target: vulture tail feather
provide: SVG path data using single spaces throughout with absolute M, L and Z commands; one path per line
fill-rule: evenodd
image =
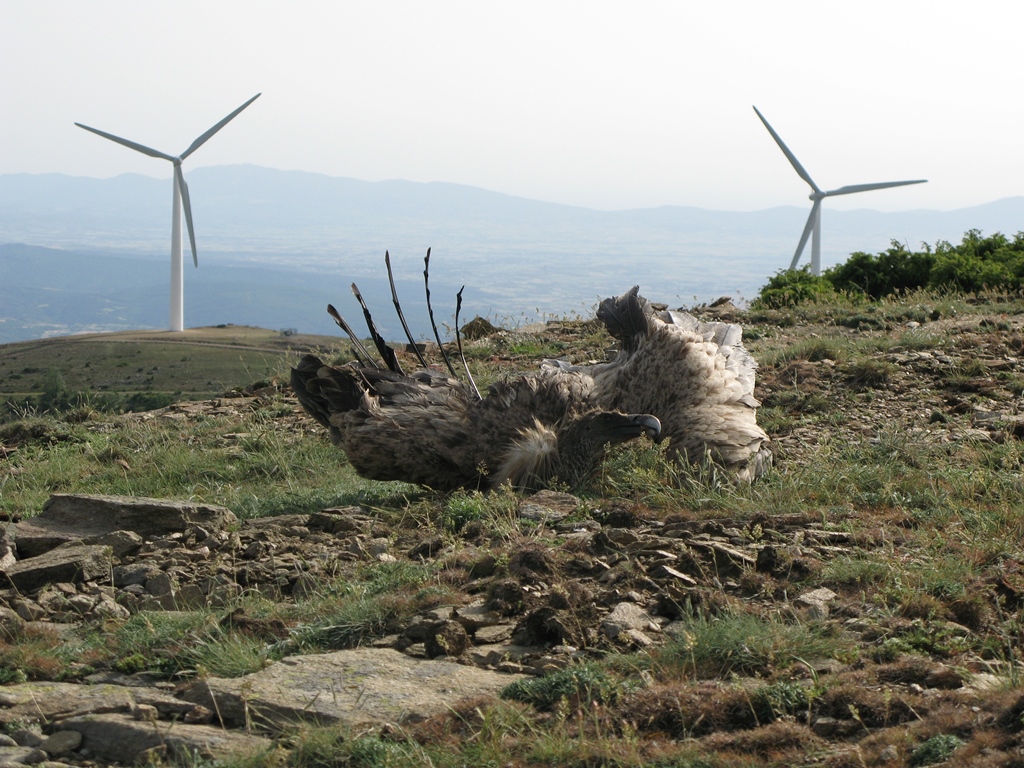
M 419 347 L 414 340 L 403 313 L 397 294 L 388 250 L 385 254 L 385 263 L 387 270 L 392 297 L 395 308 L 409 343 L 410 348 L 414 351 L 422 367 L 427 369 L 428 365 L 420 351 Z
M 329 304 L 327 310 L 336 323 L 349 337 L 352 342 L 356 352 L 356 356 L 360 363 L 364 363 L 373 368 L 378 368 L 380 367 L 369 354 L 352 329 L 333 305 Z
M 291 369 L 290 382 L 295 396 L 306 411 L 319 423 L 326 428 L 330 426 L 330 413 L 325 402 L 314 396 L 309 387 L 310 382 L 316 379 L 317 373 L 322 366 L 322 362 L 313 355 L 306 354 L 295 367 Z
M 404 374 L 394 349 L 388 345 L 377 329 L 370 312 L 356 284 L 352 282 L 351 289 L 361 308 L 371 337 L 386 367 L 393 372 L 400 374 Z
M 343 437 L 336 424 L 332 422 L 332 416 L 353 411 L 361 406 L 365 396 L 365 391 L 356 372 L 350 367 L 335 369 L 324 365 L 320 359 L 307 353 L 291 371 L 290 382 L 294 393 L 301 406 L 320 424 L 327 429 L 332 443 L 341 447 Z
M 425 267 L 423 272 L 428 314 L 435 338 L 446 366 L 453 377 L 457 377 L 455 370 L 441 342 L 438 330 L 436 325 L 430 300 L 429 279 L 429 262 L 431 250 L 429 246 L 424 260 Z
M 456 296 L 455 329 L 458 351 L 467 375 L 468 380 L 475 395 L 478 401 L 483 399 L 470 371 L 469 367 L 464 354 L 459 326 L 459 317 L 462 305 L 462 296 L 465 286 L 461 287 Z

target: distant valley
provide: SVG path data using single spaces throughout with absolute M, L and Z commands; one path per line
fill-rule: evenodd
M 478 314 L 515 324 L 573 312 L 589 314 L 597 300 L 638 283 L 649 297 L 686 306 L 726 295 L 750 300 L 771 274 L 788 265 L 809 209 L 793 206 L 753 212 L 726 212 L 677 207 L 608 212 L 528 200 L 461 185 L 397 181 L 369 182 L 245 165 L 198 168 L 188 174 L 201 266 L 194 270 L 186 257 L 185 317 L 187 326 L 235 323 L 321 334 L 338 333 L 323 309 L 331 301 L 355 324 L 362 318 L 347 286 L 356 280 L 390 338 L 400 335 L 382 262 L 385 249 L 390 250 L 407 316 L 416 336 L 429 335 L 422 286 L 423 254 L 432 245 L 431 286 L 439 322 L 451 323 L 456 290 L 466 284 L 464 316 Z M 166 327 L 167 320 L 171 182 L 137 175 L 97 179 L 48 174 L 0 174 L 0 343 L 68 333 Z M 947 212 L 824 211 L 823 262 L 828 267 L 857 249 L 877 253 L 896 239 L 915 247 L 942 239 L 957 241 L 970 228 L 1011 233 L 1024 229 L 1024 198 L 1010 198 L 976 207 Z

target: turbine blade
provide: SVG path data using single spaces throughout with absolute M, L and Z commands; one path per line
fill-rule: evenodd
M 188 188 L 184 178 L 180 162 L 175 162 L 175 173 L 178 183 L 182 202 L 182 206 L 184 214 L 195 267 L 198 267 L 197 252 L 195 240 L 193 222 Z
M 795 269 L 798 263 L 808 239 L 813 231 L 815 220 L 821 203 L 819 199 L 814 201 L 811 211 L 795 252 L 790 268 L 791 270 Z
M 103 137 L 107 139 L 152 157 L 168 160 L 173 162 L 176 158 L 170 155 L 134 142 L 94 128 L 76 122 L 75 125 L 83 129 Z
M 258 93 L 224 118 L 196 139 L 180 156 L 181 160 L 185 159 L 241 112 L 262 94 Z
M 820 189 L 811 178 L 808 173 L 794 155 L 756 107 L 754 106 L 754 110 L 762 122 L 801 178 L 808 183 L 814 192 L 821 193 Z
M 910 180 L 908 181 L 903 181 L 876 183 L 845 186 L 837 189 L 825 192 L 823 196 L 832 196 L 848 194 L 860 192 L 915 184 L 926 183 L 928 180 Z

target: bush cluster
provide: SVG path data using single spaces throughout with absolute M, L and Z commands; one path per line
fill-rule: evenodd
M 761 290 L 752 306 L 762 309 L 780 309 L 811 301 L 826 302 L 840 294 L 865 297 L 874 300 L 918 289 L 930 289 L 942 292 L 972 293 L 988 289 L 1019 291 L 1024 283 L 1024 232 L 1019 232 L 1011 239 L 999 232 L 983 238 L 980 230 L 972 229 L 965 233 L 959 245 L 940 240 L 933 248 L 924 242 L 921 251 L 913 252 L 895 240 L 889 249 L 875 255 L 856 251 L 845 262 L 827 270 L 819 277 L 811 275 L 807 266 L 797 270 L 784 270 L 775 274 Z

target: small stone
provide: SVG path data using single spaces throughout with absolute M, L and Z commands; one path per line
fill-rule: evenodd
M 82 734 L 74 730 L 64 730 L 62 731 L 57 731 L 42 740 L 38 747 L 51 756 L 58 756 L 63 755 L 78 749 L 82 742 Z
M 623 632 L 630 629 L 639 630 L 648 629 L 652 623 L 652 618 L 641 608 L 633 603 L 623 602 L 615 606 L 612 611 L 602 622 L 601 631 L 607 637 L 614 640 Z
M 127 608 L 119 604 L 113 599 L 105 595 L 100 598 L 92 609 L 93 613 L 97 618 L 104 619 L 126 619 L 130 617 L 131 613 Z
M 829 604 L 839 596 L 834 592 L 826 588 L 820 588 L 804 594 L 795 599 L 794 604 L 806 610 L 809 616 L 816 619 L 826 619 L 830 614 L 830 608 Z
M 269 547 L 266 543 L 258 541 L 253 541 L 242 553 L 242 558 L 250 560 L 255 560 L 264 558 L 267 555 Z
M 50 613 L 62 610 L 67 605 L 67 600 L 66 596 L 56 589 L 45 589 L 36 595 L 36 602 L 46 611 Z
M 389 550 L 390 544 L 389 540 L 385 538 L 375 538 L 365 543 L 365 551 L 370 555 L 374 557 L 378 557 L 383 554 L 387 554 Z
M 82 615 L 86 614 L 94 607 L 95 599 L 86 595 L 76 595 L 68 599 L 68 603 L 73 610 Z
M 38 621 L 45 617 L 47 612 L 37 603 L 28 599 L 20 599 L 13 601 L 12 605 L 18 616 L 27 621 Z
M 418 559 L 425 560 L 430 558 L 443 549 L 444 545 L 443 539 L 439 536 L 436 536 L 425 539 L 408 551 L 408 556 L 412 559 Z
M 424 640 L 425 652 L 429 658 L 435 658 L 439 656 L 456 657 L 461 656 L 470 645 L 470 639 L 464 627 L 456 621 L 445 621 L 428 631 Z
M 24 747 L 0 747 L 0 766 L 10 766 L 10 768 L 18 768 L 25 765 L 31 765 L 41 763 L 47 760 L 47 754 L 40 749 L 22 746 Z
M 161 572 L 144 582 L 146 590 L 151 596 L 158 597 L 172 594 L 175 586 L 171 577 L 167 572 Z
M 987 693 L 1001 689 L 1006 683 L 1006 679 L 995 674 L 982 672 L 971 675 L 964 686 L 965 690 L 974 693 Z
M 138 551 L 144 542 L 143 537 L 134 531 L 126 530 L 117 530 L 94 538 L 90 538 L 87 543 L 92 543 L 110 546 L 115 557 L 121 558 Z
M 134 719 L 140 721 L 156 721 L 159 717 L 159 712 L 155 706 L 144 704 L 137 704 L 132 711 Z
M 9 608 L 0 606 L 0 637 L 7 639 L 12 639 L 18 636 L 24 628 L 25 620 L 18 612 Z
M 42 742 L 44 738 L 40 732 L 31 728 L 22 728 L 14 731 L 10 734 L 17 745 L 25 747 L 38 747 Z
M 136 585 L 142 585 L 160 573 L 160 569 L 155 563 L 143 561 L 114 567 L 112 573 L 114 586 L 121 588 Z
M 519 506 L 518 513 L 521 519 L 552 524 L 562 521 L 567 515 L 564 513 L 556 511 L 542 505 L 529 502 L 524 502 Z
M 454 618 L 462 624 L 469 632 L 473 632 L 479 628 L 499 624 L 504 620 L 498 613 L 487 608 L 483 601 L 467 606 L 457 608 L 454 613 Z
M 503 624 L 499 625 L 479 627 L 474 633 L 474 638 L 477 643 L 487 645 L 507 642 L 511 637 L 514 630 L 514 625 L 508 624 Z
M 655 643 L 647 634 L 637 629 L 630 628 L 623 631 L 616 636 L 617 642 L 623 642 L 634 648 L 646 648 L 651 646 Z
M 184 714 L 183 718 L 183 722 L 191 724 L 209 724 L 213 719 L 214 713 L 209 709 L 201 705 L 196 705 Z

